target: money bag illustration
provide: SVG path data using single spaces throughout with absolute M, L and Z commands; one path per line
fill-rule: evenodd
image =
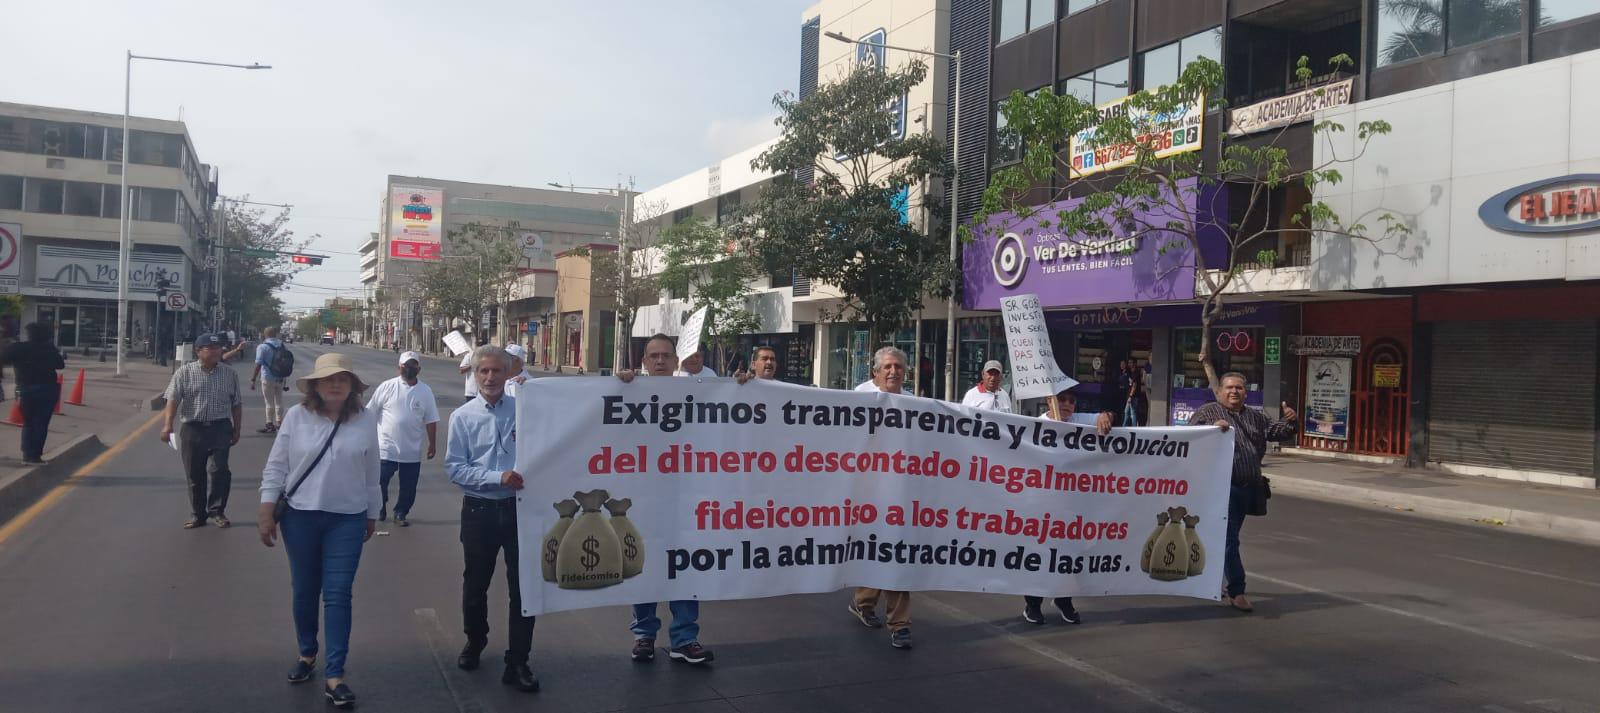
M 622 552 L 616 533 L 600 512 L 602 503 L 608 499 L 607 491 L 600 489 L 573 494 L 582 510 L 560 541 L 556 561 L 556 583 L 562 589 L 595 589 L 622 583 Z
M 1203 572 L 1205 564 L 1205 552 L 1203 544 L 1195 528 L 1201 518 L 1191 515 L 1182 518 L 1185 528 L 1184 534 L 1188 543 L 1188 550 L 1189 554 L 1187 572 L 1188 576 L 1197 576 Z
M 1157 526 L 1150 534 L 1145 542 L 1140 559 L 1140 567 L 1143 572 L 1150 573 L 1151 560 L 1157 538 L 1161 535 L 1169 519 L 1169 515 L 1164 512 L 1157 515 Z
M 552 504 L 559 515 L 557 522 L 547 531 L 542 541 L 541 556 L 542 579 L 547 582 L 556 582 L 556 562 L 561 540 L 573 523 L 573 518 L 579 509 L 579 504 L 569 499 Z
M 1187 514 L 1186 508 L 1178 507 L 1167 510 L 1168 521 L 1155 543 L 1152 553 L 1150 573 L 1151 578 L 1162 581 L 1176 581 L 1184 579 L 1188 576 L 1188 563 L 1189 551 L 1182 520 Z
M 617 536 L 621 549 L 623 578 L 630 578 L 642 572 L 645 556 L 642 537 L 635 526 L 625 514 L 632 504 L 630 498 L 607 500 L 603 505 L 611 515 L 610 524 Z

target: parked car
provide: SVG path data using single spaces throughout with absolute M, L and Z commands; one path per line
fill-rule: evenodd
M 321 338 L 320 343 L 324 345 L 333 345 L 335 342 L 335 332 L 329 331 L 324 334 Z

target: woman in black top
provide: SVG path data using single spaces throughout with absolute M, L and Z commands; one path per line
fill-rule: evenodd
M 51 342 L 50 325 L 33 322 L 25 326 L 27 341 L 12 343 L 4 352 L 4 362 L 12 367 L 23 414 L 24 423 L 21 435 L 23 462 L 27 464 L 44 464 L 42 458 L 50 420 L 61 393 L 56 370 L 65 368 L 63 356 Z

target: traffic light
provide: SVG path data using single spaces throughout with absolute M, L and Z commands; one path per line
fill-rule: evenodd
M 319 257 L 296 254 L 291 257 L 292 262 L 296 264 L 312 265 L 313 266 L 322 264 L 323 258 Z

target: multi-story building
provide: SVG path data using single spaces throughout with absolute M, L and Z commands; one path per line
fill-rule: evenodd
M 498 185 L 390 175 L 384 195 L 379 233 L 362 244 L 362 279 L 374 294 L 376 321 L 373 338 L 379 343 L 399 342 L 404 348 L 439 350 L 443 334 L 457 327 L 471 331 L 481 325 L 493 343 L 520 342 L 533 324 L 550 319 L 556 308 L 556 254 L 591 244 L 614 244 L 619 225 L 621 198 L 616 195 Z M 511 298 L 505 304 L 487 305 L 479 319 L 453 323 L 450 316 L 426 314 L 413 287 L 415 276 L 442 260 L 472 258 L 451 253 L 452 238 L 472 226 L 498 234 L 523 246 L 523 259 L 516 269 L 521 276 L 508 286 Z
M 1172 81 L 1193 58 L 1208 57 L 1222 63 L 1229 109 L 1204 116 L 1202 156 L 1214 157 L 1227 142 L 1277 141 L 1300 169 L 1355 152 L 1351 132 L 1313 141 L 1315 122 L 1387 120 L 1394 133 L 1376 138 L 1319 196 L 1349 221 L 1391 212 L 1412 227 L 1410 236 L 1377 245 L 1328 233 L 1289 229 L 1266 246 L 1277 258 L 1250 271 L 1215 336 L 1216 367 L 1247 374 L 1251 404 L 1275 413 L 1279 400 L 1296 405 L 1312 425 L 1299 442 L 1307 450 L 1437 465 L 1462 472 L 1593 487 L 1598 464 L 1596 345 L 1600 327 L 1600 143 L 1581 128 L 1600 98 L 1600 1 L 1586 0 L 951 0 L 951 45 L 963 55 L 961 149 L 961 218 L 972 217 L 987 177 L 1018 157 L 998 118 L 998 104 L 1013 92 L 1050 88 L 1100 104 Z M 1154 295 L 1133 270 L 1093 266 L 1046 274 L 1036 260 L 999 285 L 991 259 L 1007 247 L 997 232 L 966 248 L 967 306 L 988 309 L 1007 291 L 1037 291 L 1047 308 L 1054 348 L 1064 370 L 1082 382 L 1088 408 L 1119 408 L 1114 365 L 1131 356 L 1151 372 L 1151 424 L 1179 423 L 1210 396 L 1201 370 L 1194 285 Z M 1294 64 L 1305 55 L 1318 70 L 1342 53 L 1353 65 L 1297 82 Z M 1302 186 L 1286 184 L 1271 196 L 1276 206 L 1294 206 L 1312 197 Z M 1225 185 L 1220 204 L 1237 217 Z M 1073 188 L 1059 175 L 1049 193 Z
M 18 320 L 53 324 L 56 343 L 67 349 L 113 348 L 117 333 L 122 115 L 0 102 L 0 293 L 20 294 L 24 300 Z M 210 325 L 203 317 L 212 284 L 206 269 L 216 178 L 213 168 L 199 162 L 187 129 L 183 122 L 131 117 L 128 184 L 131 200 L 129 283 L 129 332 L 133 350 L 147 348 L 159 327 L 163 344 Z M 187 295 L 187 309 L 177 312 L 162 311 L 156 296 L 161 282 Z

